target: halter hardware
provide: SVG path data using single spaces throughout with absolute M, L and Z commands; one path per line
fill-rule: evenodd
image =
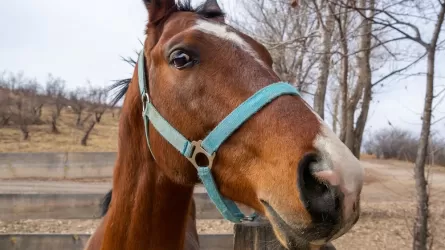
M 148 93 L 145 93 L 145 94 L 141 96 L 142 102 L 142 108 L 144 114 L 146 108 L 146 104 L 150 102 L 150 99 Z
M 185 157 L 198 169 L 201 167 L 207 167 L 210 169 L 211 169 L 213 165 L 213 161 L 216 153 L 209 154 L 202 146 L 202 140 L 198 140 L 200 141 L 195 141 L 191 142 L 193 149 L 191 157 Z M 200 154 L 204 155 L 207 159 L 207 165 L 205 166 L 201 166 L 197 163 L 196 158 L 199 154 Z
M 248 119 L 258 111 L 276 98 L 283 95 L 299 95 L 298 91 L 291 84 L 284 82 L 279 82 L 271 84 L 261 89 L 241 104 L 219 123 L 203 140 L 193 141 L 191 142 L 180 133 L 166 120 L 162 116 L 150 102 L 149 93 L 146 83 L 145 70 L 144 63 L 145 59 L 143 51 L 139 53 L 138 66 L 138 80 L 141 96 L 143 108 L 142 116 L 144 123 L 146 140 L 149 149 L 154 159 L 149 140 L 149 123 L 175 148 L 194 165 L 201 180 L 210 198 L 224 218 L 236 223 L 247 221 L 252 221 L 257 217 L 256 213 L 246 216 L 243 214 L 234 201 L 224 198 L 219 192 L 211 172 L 216 152 L 223 142 Z M 201 167 L 197 161 L 198 155 L 204 155 L 208 162 Z

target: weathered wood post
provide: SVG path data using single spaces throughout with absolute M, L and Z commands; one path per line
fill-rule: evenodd
M 263 217 L 258 217 L 255 221 L 238 224 L 234 224 L 234 250 L 286 250 L 279 242 L 276 238 L 273 231 L 272 227 L 267 219 Z M 335 250 L 336 248 L 330 243 L 322 246 L 308 246 L 305 250 Z
M 271 249 L 282 250 L 286 250 L 286 248 L 282 247 L 274 235 L 273 230 L 268 220 L 263 217 L 258 217 L 255 221 L 238 224 L 234 224 L 234 250 L 264 250 Z

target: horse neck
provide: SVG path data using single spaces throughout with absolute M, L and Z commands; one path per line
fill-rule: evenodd
M 189 213 L 192 204 L 193 187 L 175 184 L 161 172 L 151 156 L 146 143 L 140 105 L 137 98 L 127 98 L 134 95 L 134 87 L 138 83 L 132 83 L 128 91 L 121 118 L 118 157 L 114 172 L 113 191 L 112 199 L 107 220 L 102 250 L 109 249 L 184 249 L 187 220 L 194 219 Z

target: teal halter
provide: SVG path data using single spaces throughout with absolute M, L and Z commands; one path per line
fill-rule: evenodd
M 211 172 L 211 170 L 216 152 L 222 143 L 238 128 L 248 119 L 264 106 L 278 97 L 282 95 L 299 95 L 298 91 L 291 85 L 284 82 L 280 82 L 269 85 L 261 89 L 235 109 L 210 132 L 204 140 L 194 141 L 191 142 L 180 133 L 165 120 L 159 113 L 150 101 L 149 94 L 146 88 L 145 70 L 144 61 L 144 54 L 142 50 L 139 56 L 138 65 L 139 86 L 142 98 L 143 110 L 142 114 L 145 126 L 145 133 L 148 146 L 151 152 L 148 133 L 148 122 L 151 122 L 157 131 L 172 145 L 196 167 L 199 176 L 210 198 L 225 219 L 227 219 L 235 223 L 239 223 L 246 220 L 251 221 L 255 219 L 256 215 L 255 213 L 249 216 L 244 215 L 233 201 L 222 197 L 217 188 Z M 207 158 L 208 162 L 208 166 L 198 166 L 195 157 L 199 154 L 204 154 Z

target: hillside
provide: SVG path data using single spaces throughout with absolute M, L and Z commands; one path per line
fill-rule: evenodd
M 0 77 L 0 152 L 55 152 L 116 151 L 119 109 L 112 107 L 113 103 L 109 99 L 110 86 L 95 86 L 89 82 L 84 86 L 73 89 L 66 89 L 65 80 L 48 75 L 45 83 L 38 82 L 34 79 L 25 77 L 22 73 L 14 74 L 8 74 L 2 73 Z
M 87 146 L 82 146 L 80 142 L 85 132 L 86 128 L 79 128 L 75 126 L 77 116 L 68 109 L 63 109 L 57 123 L 57 127 L 60 133 L 59 134 L 51 133 L 51 123 L 46 121 L 50 120 L 51 112 L 48 107 L 43 107 L 42 112 L 42 119 L 46 123 L 39 125 L 29 125 L 29 140 L 23 140 L 23 136 L 21 130 L 17 127 L 12 126 L 0 128 L 0 152 L 85 152 L 89 151 L 93 152 L 113 152 L 117 150 L 118 127 L 118 119 L 117 112 L 114 111 L 116 115 L 113 118 L 113 111 L 108 110 L 104 113 L 100 122 L 95 125 L 91 133 L 87 142 Z

